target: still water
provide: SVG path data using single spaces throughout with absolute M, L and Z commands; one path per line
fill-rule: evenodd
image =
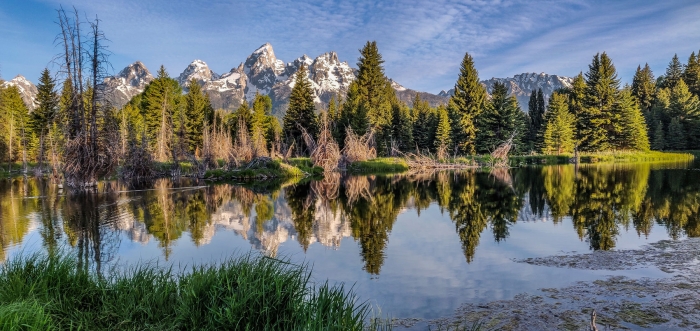
M 639 164 L 576 167 L 572 165 L 522 168 L 491 172 L 473 171 L 423 173 L 380 176 L 330 176 L 321 181 L 303 181 L 295 183 L 267 183 L 263 185 L 217 184 L 187 180 L 159 180 L 138 190 L 118 182 L 101 182 L 97 194 L 69 195 L 45 181 L 20 178 L 0 180 L 0 262 L 19 254 L 60 250 L 74 252 L 81 262 L 100 272 L 113 266 L 155 262 L 181 269 L 193 264 L 214 263 L 234 254 L 242 254 L 253 250 L 312 266 L 315 281 L 344 282 L 386 314 L 399 318 L 435 318 L 448 316 L 462 304 L 512 298 L 515 294 L 536 291 L 540 288 L 566 286 L 576 281 L 597 279 L 609 275 L 665 277 L 662 271 L 652 268 L 616 272 L 561 269 L 518 263 L 516 259 L 595 250 L 632 249 L 657 240 L 700 236 L 700 173 L 694 164 Z

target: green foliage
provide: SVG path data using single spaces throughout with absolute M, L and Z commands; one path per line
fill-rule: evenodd
M 663 124 L 659 121 L 660 122 L 656 122 L 654 133 L 651 145 L 651 149 L 655 150 L 660 151 L 664 150 L 666 145 L 664 134 Z
M 352 291 L 347 291 L 342 285 L 332 286 L 327 283 L 312 284 L 310 270 L 306 265 L 296 265 L 284 260 L 252 255 L 229 259 L 216 266 L 202 265 L 193 267 L 187 272 L 178 273 L 152 265 L 133 267 L 124 272 L 114 271 L 99 276 L 85 268 L 80 268 L 72 256 L 64 257 L 36 255 L 16 258 L 0 266 L 0 278 L 4 280 L 0 285 L 0 325 L 3 329 L 20 330 L 84 329 L 201 330 L 239 329 L 246 330 L 362 330 L 370 309 L 368 303 L 359 303 Z
M 682 150 L 686 149 L 686 141 L 684 132 L 685 132 L 683 124 L 681 122 L 679 117 L 674 117 L 671 121 L 669 127 L 669 134 L 666 141 L 666 145 L 667 149 L 672 150 Z
M 664 78 L 664 87 L 671 89 L 675 87 L 682 78 L 683 74 L 683 66 L 680 62 L 677 54 L 675 54 L 668 66 L 665 73 Z
M 619 92 L 620 82 L 617 76 L 616 70 L 611 60 L 605 52 L 601 54 L 596 54 L 592 62 L 589 66 L 589 70 L 586 74 L 586 88 L 583 111 L 579 119 L 582 123 L 581 142 L 581 149 L 585 151 L 601 151 L 611 149 L 613 146 L 610 140 L 610 134 L 617 129 L 619 122 L 616 118 L 613 108 L 619 97 Z
M 613 133 L 612 143 L 615 149 L 648 151 L 650 147 L 649 139 L 647 133 L 647 129 L 645 120 L 633 95 L 631 89 L 623 89 L 620 93 L 618 102 L 615 105 L 613 111 L 620 117 L 617 126 L 618 130 Z
M 452 128 L 452 141 L 461 153 L 472 154 L 476 153 L 477 118 L 483 110 L 486 97 L 486 91 L 480 83 L 477 70 L 475 69 L 473 58 L 466 52 L 460 67 L 460 72 L 454 90 L 454 94 L 450 99 L 448 103 L 448 110 L 450 117 Z
M 401 151 L 406 151 L 414 149 L 413 122 L 410 112 L 410 108 L 402 104 L 393 107 L 392 137 L 393 145 Z
M 317 135 L 319 130 L 317 117 L 315 111 L 314 97 L 308 77 L 308 71 L 303 63 L 295 75 L 295 82 L 291 92 L 289 104 L 288 108 L 283 120 L 283 129 L 285 138 L 289 146 L 294 142 L 296 155 L 308 155 L 309 151 L 302 137 L 301 127 L 314 138 Z
M 544 116 L 545 116 L 544 97 L 541 88 L 536 91 L 532 91 L 528 105 L 529 132 L 528 136 L 529 144 L 532 149 L 541 149 L 542 145 L 542 134 L 545 121 Z
M 201 150 L 203 146 L 203 135 L 205 126 L 212 122 L 214 110 L 207 94 L 203 93 L 202 89 L 197 82 L 196 79 L 192 79 L 188 84 L 189 89 L 187 93 L 184 97 L 184 103 L 185 125 L 187 145 L 187 152 L 194 155 L 197 150 Z
M 4 129 L 1 134 L 4 141 L 4 146 L 6 146 L 6 161 L 11 162 L 21 159 L 22 151 L 26 151 L 28 142 L 27 137 L 30 129 L 29 122 L 29 112 L 21 97 L 19 90 L 16 86 L 10 86 L 0 90 L 0 122 L 3 123 Z
M 177 147 L 173 145 L 173 136 L 179 129 L 180 123 L 184 118 L 183 114 L 180 114 L 182 105 L 182 90 L 177 81 L 169 77 L 163 66 L 161 66 L 155 79 L 150 84 L 146 86 L 141 99 L 141 109 L 144 119 L 146 136 L 152 151 L 156 160 L 163 162 L 169 160 L 171 155 L 171 148 Z
M 647 63 L 643 69 L 639 65 L 633 78 L 632 87 L 632 93 L 636 98 L 642 111 L 649 111 L 653 105 L 656 92 L 655 80 L 652 71 Z
M 543 135 L 543 145 L 542 152 L 548 154 L 553 154 L 572 153 L 575 146 L 575 116 L 569 112 L 568 105 L 568 99 L 566 95 L 554 93 L 551 97 L 544 120 Z
M 451 125 L 447 110 L 444 106 L 440 106 L 437 110 L 437 127 L 436 129 L 434 146 L 437 150 L 442 147 L 446 147 L 451 145 Z
M 690 91 L 696 96 L 700 97 L 700 50 L 696 57 L 696 53 L 694 52 L 690 55 L 689 59 L 684 71 L 683 75 L 683 79 L 686 83 Z
M 428 152 L 434 150 L 434 144 L 437 126 L 437 118 L 435 110 L 430 107 L 428 101 L 421 101 L 419 94 L 416 94 L 413 104 L 412 110 L 414 119 L 413 124 L 413 135 L 415 144 L 415 148 L 422 152 Z
M 484 112 L 478 117 L 477 152 L 482 153 L 489 153 L 496 149 L 499 145 L 505 142 L 512 136 L 514 136 L 513 143 L 517 149 L 522 149 L 522 138 L 526 132 L 526 125 L 525 118 L 518 104 L 517 99 L 513 96 L 509 96 L 507 88 L 504 84 L 498 82 L 494 84 L 490 102 L 488 102 Z
M 373 174 L 388 173 L 399 173 L 409 170 L 406 161 L 400 158 L 390 157 L 388 158 L 378 158 L 366 161 L 362 161 L 354 162 L 348 166 L 347 171 L 353 174 L 365 174 L 369 173 Z

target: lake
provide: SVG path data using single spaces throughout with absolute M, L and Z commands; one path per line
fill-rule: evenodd
M 74 253 L 81 263 L 99 272 L 114 267 L 148 262 L 183 269 L 193 264 L 215 263 L 233 255 L 252 251 L 310 265 L 314 281 L 344 282 L 385 314 L 393 317 L 433 319 L 451 315 L 460 305 L 512 298 L 517 294 L 615 275 L 631 277 L 667 277 L 656 268 L 614 271 L 555 268 L 515 262 L 520 259 L 599 250 L 633 249 L 660 240 L 700 236 L 700 172 L 696 164 L 635 164 L 528 167 L 487 171 L 470 170 L 364 176 L 342 176 L 338 173 L 318 181 L 211 184 L 203 181 L 162 179 L 136 188 L 117 181 L 99 183 L 97 193 L 70 195 L 46 181 L 29 178 L 0 179 L 0 262 L 19 254 L 62 250 Z

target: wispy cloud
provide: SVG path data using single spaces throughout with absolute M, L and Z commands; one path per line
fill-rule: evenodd
M 162 63 L 176 76 L 191 60 L 198 58 L 205 61 L 217 72 L 227 71 L 236 66 L 261 44 L 271 42 L 279 58 L 289 62 L 305 53 L 312 57 L 331 50 L 337 51 L 341 59 L 355 65 L 359 50 L 367 40 L 376 40 L 384 57 L 387 75 L 412 88 L 434 92 L 452 87 L 456 78 L 459 64 L 466 51 L 472 54 L 483 78 L 508 76 L 527 71 L 572 75 L 584 70 L 595 52 L 607 51 L 621 71 L 624 80 L 639 63 L 649 62 L 658 75 L 675 51 L 685 58 L 692 49 L 700 47 L 700 25 L 700 4 L 688 1 L 669 1 L 661 2 L 626 0 L 613 2 L 598 0 L 564 1 L 486 0 L 343 1 L 339 0 L 313 0 L 299 1 L 271 0 L 258 2 L 213 0 L 205 2 L 179 0 L 125 1 L 61 0 L 36 0 L 48 11 L 59 6 L 75 6 L 89 17 L 100 16 L 113 53 L 112 61 L 116 70 L 139 59 L 153 70 Z M 50 46 L 22 34 L 10 35 L 10 40 L 30 49 L 46 48 L 50 51 L 33 51 L 38 54 L 54 52 Z M 0 23 L 1 31 L 29 29 L 34 22 L 16 19 L 12 26 Z M 45 32 L 51 39 L 56 32 L 48 24 Z M 0 7 L 0 17 L 11 17 Z M 5 67 L 21 62 L 6 61 Z M 27 8 L 34 4 L 25 1 Z

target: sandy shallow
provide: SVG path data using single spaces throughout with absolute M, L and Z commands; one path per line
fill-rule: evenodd
M 578 282 L 565 288 L 544 288 L 535 293 L 525 293 L 517 295 L 512 299 L 476 304 L 465 304 L 450 317 L 428 321 L 416 319 L 395 320 L 395 325 L 412 329 L 451 330 L 469 330 L 476 324 L 481 324 L 481 330 L 591 330 L 591 312 L 596 311 L 596 325 L 599 330 L 677 330 L 700 329 L 700 237 L 677 241 L 663 240 L 635 250 L 597 251 L 585 254 L 575 254 L 523 259 L 516 262 L 549 267 L 594 270 L 631 270 L 641 268 L 657 268 L 666 273 L 669 277 L 632 279 L 624 276 L 613 276 L 589 282 Z

